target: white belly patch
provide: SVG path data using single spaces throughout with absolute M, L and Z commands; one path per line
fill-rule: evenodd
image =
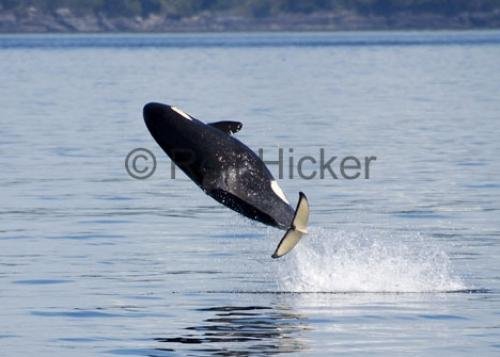
M 278 197 L 288 204 L 289 204 L 289 202 L 286 197 L 280 186 L 278 185 L 277 181 L 273 180 L 272 182 L 271 180 L 271 187 L 272 189 Z

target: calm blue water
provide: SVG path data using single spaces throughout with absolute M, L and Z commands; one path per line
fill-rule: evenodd
M 442 32 L 396 33 L 376 32 L 325 34 L 95 35 L 1 35 L 0 45 L 0 356 L 82 356 L 261 355 L 265 354 L 330 355 L 334 352 L 363 355 L 500 355 L 500 99 L 500 32 Z M 238 137 L 254 149 L 263 148 L 266 160 L 277 160 L 279 147 L 284 150 L 285 177 L 278 181 L 293 205 L 302 189 L 311 202 L 311 232 L 288 256 L 274 261 L 270 257 L 283 232 L 247 221 L 207 197 L 179 172 L 171 179 L 170 162 L 152 140 L 142 120 L 142 105 L 152 100 L 172 104 L 205 121 L 238 120 L 245 124 Z M 332 166 L 339 176 L 339 161 L 345 156 L 374 157 L 369 179 L 289 178 L 288 160 L 310 155 L 318 159 L 321 148 L 328 157 L 338 157 Z M 154 152 L 159 162 L 155 174 L 145 181 L 128 177 L 123 164 L 127 153 L 138 146 Z M 277 165 L 269 168 L 278 176 Z

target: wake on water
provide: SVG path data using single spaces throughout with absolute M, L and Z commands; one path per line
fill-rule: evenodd
M 331 231 L 323 229 L 310 229 L 310 233 L 305 236 L 293 251 L 273 265 L 277 269 L 274 273 L 277 278 L 278 290 L 284 292 L 443 292 L 458 291 L 466 289 L 461 279 L 453 274 L 450 260 L 446 253 L 433 243 L 432 245 L 417 234 L 402 241 L 401 237 L 395 237 L 372 230 L 359 232 Z

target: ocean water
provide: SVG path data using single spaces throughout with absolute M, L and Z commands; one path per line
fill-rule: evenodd
M 0 35 L 0 356 L 172 356 L 297 354 L 302 355 L 500 355 L 500 32 L 482 32 L 219 34 L 152 35 Z M 277 179 L 293 206 L 302 190 L 311 203 L 310 232 L 289 255 L 273 261 L 270 257 L 283 232 L 244 219 L 205 195 L 178 170 L 172 180 L 171 163 L 149 135 L 142 119 L 142 106 L 149 101 L 168 102 L 205 121 L 236 120 L 245 124 L 236 136 L 270 161 L 276 161 L 282 148 L 284 177 Z M 130 177 L 125 169 L 125 156 L 135 148 L 148 148 L 157 158 L 156 172 L 144 181 Z M 368 178 L 347 179 L 341 176 L 339 161 L 348 156 L 373 157 Z M 335 156 L 332 166 L 336 179 L 309 160 L 303 168 L 306 173 L 318 172 L 312 180 L 298 177 L 297 162 L 307 155 L 319 161 L 321 151 L 328 158 Z M 272 163 L 269 167 L 278 178 L 280 166 Z

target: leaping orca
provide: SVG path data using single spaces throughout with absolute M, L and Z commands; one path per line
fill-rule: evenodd
M 309 215 L 309 205 L 305 194 L 300 191 L 297 206 L 293 209 L 280 187 L 262 160 L 249 148 L 232 135 L 242 129 L 242 122 L 222 121 L 206 124 L 176 107 L 158 103 L 147 103 L 142 110 L 146 126 L 155 140 L 177 166 L 208 195 L 229 208 L 249 218 L 286 231 L 272 256 L 274 258 L 281 257 L 290 251 L 307 231 Z

